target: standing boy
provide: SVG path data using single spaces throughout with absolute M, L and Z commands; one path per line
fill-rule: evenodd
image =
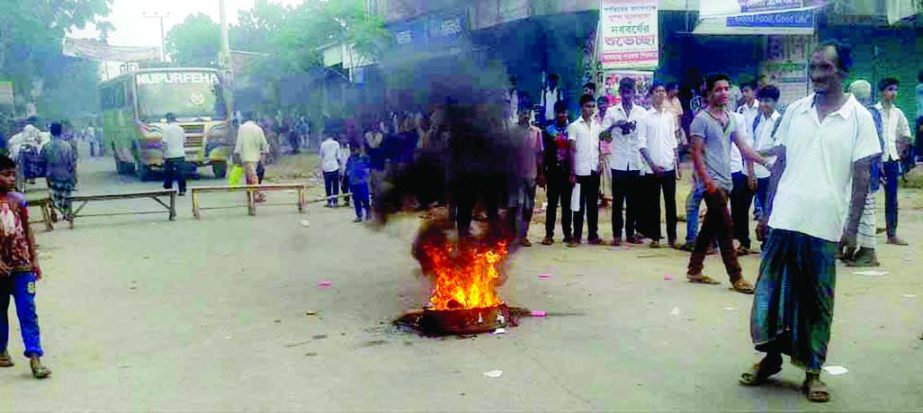
M 661 236 L 660 217 L 660 195 L 662 191 L 665 206 L 668 242 L 670 247 L 676 247 L 677 235 L 676 231 L 677 219 L 675 194 L 678 166 L 677 141 L 676 137 L 678 132 L 676 124 L 678 117 L 666 105 L 667 92 L 663 83 L 655 82 L 652 87 L 652 100 L 653 106 L 642 119 L 639 125 L 638 134 L 640 153 L 645 162 L 643 175 L 646 203 L 642 215 L 642 221 L 652 239 L 650 248 L 658 248 Z
M 599 176 L 600 159 L 599 152 L 601 127 L 593 118 L 596 108 L 595 98 L 589 95 L 583 95 L 580 100 L 581 116 L 568 127 L 568 137 L 573 157 L 575 179 L 576 183 L 580 185 L 577 212 L 574 212 L 574 235 L 567 247 L 575 247 L 581 243 L 584 218 L 585 213 L 588 229 L 588 243 L 592 245 L 602 244 L 598 232 L 598 193 L 600 181 Z
M 693 146 L 693 159 L 700 186 L 704 187 L 704 197 L 708 210 L 701 230 L 698 235 L 688 268 L 687 277 L 690 282 L 708 284 L 720 284 L 718 282 L 702 274 L 706 252 L 716 237 L 718 241 L 722 256 L 733 290 L 746 294 L 753 294 L 753 286 L 743 278 L 741 269 L 733 244 L 731 217 L 727 207 L 728 195 L 732 188 L 730 153 L 732 145 L 736 145 L 744 157 L 765 164 L 764 160 L 742 139 L 737 131 L 737 117 L 728 109 L 730 82 L 727 75 L 718 74 L 707 77 L 706 84 L 708 107 L 697 115 L 690 128 Z
M 359 147 L 354 145 L 350 148 L 351 154 L 346 163 L 345 172 L 349 183 L 353 198 L 356 215 L 354 222 L 358 223 L 363 221 L 363 209 L 364 211 L 364 220 L 371 220 L 369 187 L 370 163 L 368 158 L 360 152 Z
M 887 244 L 905 246 L 909 244 L 897 236 L 898 214 L 898 178 L 901 173 L 901 157 L 899 153 L 900 142 L 911 139 L 911 133 L 907 119 L 901 109 L 895 105 L 899 83 L 895 78 L 885 78 L 878 83 L 881 96 L 881 101 L 873 107 L 880 112 L 882 119 L 883 145 L 882 149 L 883 173 L 885 180 L 885 211 L 887 231 Z
M 570 140 L 568 136 L 568 111 L 564 102 L 559 102 L 554 106 L 555 118 L 554 123 L 548 126 L 545 132 L 543 145 L 545 152 L 543 174 L 546 178 L 547 190 L 547 205 L 545 226 L 546 234 L 542 242 L 543 245 L 552 245 L 554 241 L 554 230 L 558 205 L 560 204 L 563 239 L 563 243 L 570 243 L 572 239 L 572 220 L 571 201 L 575 178 L 573 172 L 573 157 L 571 153 Z
M 321 166 L 323 174 L 327 199 L 326 207 L 330 208 L 334 208 L 338 206 L 338 200 L 340 180 L 339 173 L 340 169 L 339 156 L 340 145 L 334 139 L 332 135 L 328 135 L 321 145 L 319 153 L 321 160 Z
M 36 283 L 42 277 L 36 252 L 34 238 L 28 223 L 28 212 L 26 200 L 23 194 L 15 192 L 16 174 L 16 166 L 13 160 L 4 155 L 0 155 L 0 241 L 0 312 L 0 368 L 15 366 L 8 351 L 9 333 L 9 322 L 7 312 L 11 296 L 15 303 L 25 349 L 24 356 L 29 358 L 33 376 L 39 380 L 51 376 L 51 370 L 41 364 L 41 358 L 44 354 L 41 346 L 40 333 L 35 303 Z

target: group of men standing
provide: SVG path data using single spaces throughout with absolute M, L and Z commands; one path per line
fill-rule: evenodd
M 884 79 L 879 86 L 881 101 L 875 105 L 854 86 L 851 94 L 844 93 L 843 84 L 850 68 L 850 47 L 834 41 L 818 45 L 809 62 L 814 93 L 789 105 L 784 115 L 775 110 L 781 94 L 774 86 L 743 85 L 743 103 L 734 109 L 730 101 L 731 79 L 725 75 L 710 75 L 705 81 L 706 106 L 697 112 L 689 129 L 695 183 L 689 197 L 689 237 L 683 248 L 692 252 L 686 276 L 691 283 L 719 284 L 703 273 L 705 257 L 717 241 L 733 291 L 755 295 L 751 316 L 751 336 L 757 349 L 767 356 L 740 377 L 741 384 L 758 385 L 782 369 L 782 353 L 807 371 L 802 389 L 810 401 L 826 402 L 830 393 L 820 377 L 830 339 L 837 257 L 854 266 L 879 265 L 874 254 L 874 192 L 882 175 L 886 194 L 886 228 L 888 244 L 908 245 L 897 236 L 897 180 L 901 170 L 898 143 L 911 137 L 909 122 L 894 102 L 898 83 L 895 79 Z M 548 203 L 544 245 L 554 244 L 557 208 L 560 204 L 564 240 L 570 248 L 583 243 L 583 221 L 587 220 L 588 244 L 603 244 L 597 225 L 600 176 L 609 167 L 612 189 L 612 244 L 641 243 L 641 237 L 651 238 L 651 247 L 661 246 L 660 195 L 665 201 L 667 242 L 676 248 L 675 183 L 679 176 L 677 149 L 681 131 L 676 114 L 665 106 L 667 87 L 655 81 L 650 91 L 651 109 L 635 106 L 635 82 L 624 78 L 619 85 L 621 102 L 614 107 L 588 93 L 580 97 L 580 118 L 569 123 L 565 103 L 554 104 L 554 118 L 544 131 L 544 156 L 538 181 L 547 185 Z M 737 256 L 750 253 L 749 210 L 756 199 L 757 239 L 763 242 L 759 275 L 755 287 L 744 278 Z M 708 209 L 700 231 L 697 222 L 699 204 L 704 200 Z

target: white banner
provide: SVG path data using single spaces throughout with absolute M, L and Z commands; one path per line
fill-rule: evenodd
M 625 69 L 654 68 L 659 65 L 659 45 L 658 0 L 600 0 L 600 31 L 598 43 L 599 61 L 603 69 Z
M 775 13 L 789 11 L 793 11 L 816 8 L 824 6 L 828 0 L 709 0 L 705 1 L 700 1 L 699 19 L 747 14 Z
M 157 47 L 149 48 L 112 46 L 96 40 L 90 39 L 81 39 L 65 38 L 63 46 L 63 54 L 68 56 L 102 61 L 125 62 L 133 62 L 159 60 L 160 56 L 160 51 Z

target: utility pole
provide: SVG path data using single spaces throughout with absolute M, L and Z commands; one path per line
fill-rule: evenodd
M 234 80 L 234 76 L 231 58 L 231 52 L 229 42 L 229 29 L 226 10 L 225 0 L 219 0 L 220 40 L 221 41 L 218 59 L 218 65 L 224 81 L 223 90 L 224 98 L 228 119 L 234 119 L 234 104 L 233 100 Z M 234 137 L 237 131 L 232 131 Z
M 170 17 L 170 12 L 144 12 L 143 15 L 146 19 L 147 18 L 159 19 L 160 26 L 161 42 L 161 61 L 164 62 L 166 61 L 165 50 L 165 37 L 164 20 Z

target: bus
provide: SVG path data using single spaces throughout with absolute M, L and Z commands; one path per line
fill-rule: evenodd
M 166 124 L 166 114 L 173 113 L 186 133 L 185 153 L 187 165 L 196 168 L 210 166 L 216 178 L 225 178 L 227 171 L 227 164 L 235 143 L 230 119 L 222 90 L 222 79 L 217 70 L 206 68 L 157 68 L 136 70 L 100 84 L 101 116 L 101 126 L 104 138 L 104 148 L 111 151 L 114 157 L 116 172 L 123 175 L 133 174 L 142 180 L 149 180 L 155 171 L 162 170 L 164 162 L 162 150 L 162 129 Z

